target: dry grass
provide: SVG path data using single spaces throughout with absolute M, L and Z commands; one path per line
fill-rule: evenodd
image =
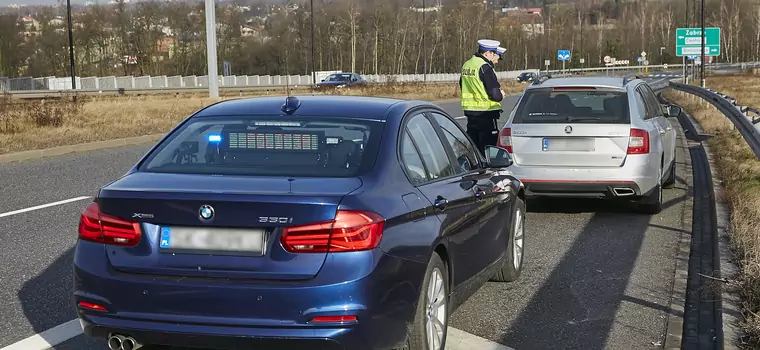
M 60 99 L 52 99 L 40 101 L 19 101 L 0 96 L 0 154 L 59 146 L 161 133 L 166 132 L 191 113 L 213 102 L 210 98 L 199 95 L 185 94 L 183 95 L 164 95 L 105 97 L 79 97 L 73 103 L 71 96 Z M 336 90 L 329 94 L 373 96 L 434 101 L 457 98 L 459 96 L 457 84 L 424 85 L 420 84 L 394 84 L 354 89 Z M 508 94 L 522 91 L 525 85 L 512 82 L 503 82 L 503 88 Z M 228 94 L 221 99 L 234 98 L 242 96 L 257 96 L 256 92 L 242 95 L 236 94 Z
M 709 141 L 724 188 L 723 198 L 727 199 L 731 209 L 731 238 L 737 261 L 740 267 L 745 321 L 744 328 L 754 349 L 760 347 L 760 270 L 760 163 L 738 132 L 732 129 L 732 124 L 713 106 L 697 98 L 678 92 L 669 91 L 666 95 L 670 100 L 683 106 L 701 125 L 705 132 L 713 136 Z M 741 104 L 760 107 L 760 77 L 715 77 L 707 80 L 707 86 L 715 90 L 736 98 Z

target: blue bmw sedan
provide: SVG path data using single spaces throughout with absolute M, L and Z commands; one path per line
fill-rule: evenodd
M 523 263 L 525 204 L 523 184 L 508 171 L 511 161 L 506 150 L 493 146 L 479 153 L 461 128 L 443 109 L 429 102 L 340 96 L 311 96 L 226 100 L 201 109 L 176 126 L 124 175 L 102 188 L 81 214 L 74 264 L 74 296 L 78 315 L 86 335 L 107 340 L 110 349 L 130 350 L 174 346 L 271 349 L 384 349 L 439 350 L 445 346 L 449 315 L 488 280 L 509 282 L 519 278 Z

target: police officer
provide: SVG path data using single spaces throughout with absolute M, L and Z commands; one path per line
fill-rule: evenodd
M 501 89 L 494 70 L 494 65 L 499 59 L 499 41 L 482 39 L 478 41 L 479 46 L 478 51 L 463 65 L 460 78 L 461 96 L 461 106 L 467 119 L 467 133 L 482 153 L 488 145 L 496 145 L 498 136 L 497 122 L 502 111 L 501 102 L 504 97 L 504 93 Z

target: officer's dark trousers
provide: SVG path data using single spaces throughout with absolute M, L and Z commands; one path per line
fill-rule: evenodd
M 496 110 L 497 111 L 464 111 L 464 113 L 467 118 L 467 133 L 477 147 L 480 152 L 485 152 L 485 148 L 488 146 L 494 146 L 497 144 L 498 136 L 497 131 L 498 129 L 497 122 L 500 117 L 500 111 Z

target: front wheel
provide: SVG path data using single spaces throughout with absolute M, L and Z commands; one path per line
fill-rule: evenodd
M 437 253 L 433 253 L 425 274 L 422 286 L 415 317 L 404 350 L 443 350 L 445 346 L 447 333 L 449 310 L 448 300 L 449 286 L 447 267 Z
M 513 218 L 510 224 L 510 235 L 505 259 L 501 268 L 491 280 L 498 282 L 512 282 L 518 279 L 521 273 L 523 265 L 524 247 L 524 231 L 526 206 L 523 199 L 516 197 L 515 209 L 513 214 Z

